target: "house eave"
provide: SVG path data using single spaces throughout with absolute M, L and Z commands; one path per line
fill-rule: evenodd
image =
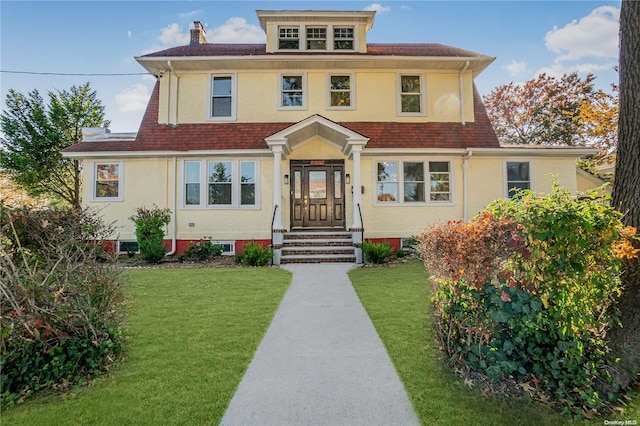
M 574 157 L 579 158 L 588 155 L 592 155 L 601 151 L 595 148 L 573 147 L 547 146 L 503 146 L 497 148 L 468 148 L 467 151 L 472 152 L 474 156 L 526 156 L 533 157 L 537 156 L 554 157 Z
M 388 55 L 382 56 L 360 54 L 301 54 L 293 55 L 269 54 L 250 56 L 190 56 L 178 57 L 174 56 L 154 57 L 148 57 L 140 56 L 135 58 L 144 68 L 152 74 L 158 76 L 169 71 L 168 60 L 174 72 L 207 72 L 213 70 L 266 70 L 281 69 L 285 70 L 316 69 L 394 70 L 403 69 L 412 69 L 461 72 L 469 62 L 466 70 L 472 72 L 474 78 L 487 68 L 497 58 L 489 56 L 401 56 Z
M 112 158 L 134 158 L 157 157 L 179 157 L 202 156 L 220 156 L 239 157 L 262 156 L 270 156 L 273 152 L 269 149 L 252 150 L 247 149 L 245 150 L 202 150 L 180 151 L 163 150 L 161 151 L 118 151 L 80 152 L 62 152 L 63 157 L 75 159 L 89 159 Z

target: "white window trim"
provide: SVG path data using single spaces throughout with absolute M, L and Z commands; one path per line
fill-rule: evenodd
M 124 161 L 97 161 L 92 163 L 91 180 L 91 190 L 90 201 L 95 202 L 116 202 L 123 201 L 124 197 Z M 118 197 L 97 197 L 96 194 L 97 172 L 97 166 L 106 164 L 118 164 L 119 175 L 118 178 Z
M 396 91 L 397 113 L 398 116 L 408 116 L 419 117 L 427 115 L 426 106 L 426 91 L 425 78 L 424 73 L 420 72 L 402 72 L 396 74 Z M 421 110 L 419 113 L 409 112 L 402 112 L 402 91 L 401 78 L 404 76 L 419 76 L 420 80 L 420 85 L 421 89 L 420 96 L 420 106 Z
M 506 199 L 510 198 L 508 187 L 508 176 L 507 163 L 529 163 L 529 189 L 534 192 L 534 177 L 533 160 L 529 159 L 514 158 L 512 159 L 505 159 L 503 162 L 503 192 Z
M 293 24 L 291 25 L 277 25 L 276 30 L 275 51 L 280 52 L 294 52 L 304 50 L 304 47 L 306 47 L 306 40 L 305 25 L 300 25 Z M 280 28 L 285 29 L 298 29 L 298 49 L 284 49 L 280 48 Z
M 307 33 L 306 35 L 307 24 L 297 24 L 293 23 L 289 25 L 284 24 L 275 26 L 274 51 L 279 53 L 294 52 L 356 52 L 360 50 L 360 25 L 352 24 L 334 24 L 317 22 L 319 23 L 308 24 L 308 27 L 315 28 L 326 28 L 326 49 L 307 49 Z M 297 28 L 299 37 L 299 49 L 280 49 L 280 28 Z M 334 33 L 334 28 L 349 28 L 353 30 L 353 49 L 335 49 L 334 42 L 335 42 Z
M 326 107 L 327 110 L 356 110 L 356 104 L 355 73 L 349 72 L 332 72 L 327 74 L 326 79 L 327 96 Z M 331 106 L 331 76 L 349 76 L 350 80 L 350 95 L 351 105 L 343 107 L 339 106 Z
M 210 73 L 208 79 L 208 86 L 207 109 L 206 107 L 207 115 L 207 121 L 212 122 L 233 122 L 237 120 L 237 73 Z M 227 117 L 213 117 L 212 105 L 213 93 L 213 81 L 214 77 L 231 77 L 231 87 L 232 91 L 231 96 L 231 116 Z
M 223 245 L 227 244 L 231 246 L 231 251 L 227 252 L 223 251 L 222 255 L 227 255 L 232 256 L 230 255 L 235 255 L 235 241 L 233 240 L 213 240 L 212 239 L 211 244 L 216 245 L 214 244 Z
M 195 159 L 185 159 L 180 161 L 179 168 L 180 177 L 179 181 L 180 187 L 179 193 L 180 199 L 180 208 L 188 210 L 261 210 L 260 190 L 261 186 L 260 160 L 253 158 L 237 158 L 233 159 L 223 158 L 197 158 Z M 208 193 L 209 189 L 208 172 L 208 164 L 213 162 L 228 162 L 232 163 L 232 175 L 231 179 L 232 191 L 232 203 L 227 205 L 212 205 L 208 204 Z M 186 205 L 186 162 L 200 162 L 200 204 L 196 205 Z M 251 162 L 255 164 L 255 204 L 251 205 L 245 205 L 241 204 L 241 173 L 240 164 L 243 162 Z
M 118 254 L 127 254 L 129 253 L 125 250 L 121 250 L 120 245 L 121 242 L 133 242 L 137 243 L 139 242 L 135 239 L 118 239 L 117 242 Z M 140 254 L 139 245 L 138 243 L 138 248 L 135 252 L 135 254 Z
M 456 205 L 455 198 L 455 181 L 453 167 L 453 159 L 449 158 L 394 158 L 388 159 L 373 159 L 373 187 L 372 194 L 374 206 L 379 207 L 390 206 L 394 207 L 403 206 L 435 207 L 437 206 L 450 207 Z M 425 178 L 425 202 L 420 202 L 404 201 L 404 162 L 420 162 L 424 164 Z M 378 201 L 377 186 L 377 165 L 382 162 L 394 162 L 398 163 L 398 197 L 397 201 L 391 202 Z M 428 166 L 429 162 L 447 162 L 449 165 L 449 172 L 450 201 L 430 201 L 430 188 L 431 180 Z
M 280 73 L 278 75 L 278 89 L 277 110 L 287 111 L 296 110 L 307 110 L 307 100 L 308 96 L 307 81 L 307 73 L 298 71 L 290 71 L 292 72 Z M 283 88 L 282 85 L 282 78 L 285 76 L 298 76 L 298 75 L 302 77 L 302 106 L 283 106 L 282 103 Z

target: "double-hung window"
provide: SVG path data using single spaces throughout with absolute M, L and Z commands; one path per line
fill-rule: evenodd
M 184 207 L 193 208 L 254 208 L 258 206 L 258 194 L 257 177 L 259 173 L 257 161 L 228 160 L 195 160 L 184 162 L 183 185 L 183 194 L 182 198 Z
M 425 97 L 423 79 L 422 75 L 399 75 L 398 80 L 398 115 L 424 115 L 425 109 Z
M 211 96 L 210 115 L 212 120 L 217 120 L 224 121 L 235 120 L 236 100 L 235 92 L 236 92 L 234 76 L 232 75 L 213 75 L 211 79 Z
M 306 30 L 306 50 L 326 50 L 327 34 L 326 28 L 322 27 L 308 27 Z
M 527 161 L 523 162 L 506 162 L 506 174 L 507 178 L 506 183 L 506 187 L 507 197 L 511 198 L 515 196 L 519 191 L 524 190 L 531 189 L 530 170 L 530 163 Z
M 378 204 L 394 203 L 399 204 L 427 203 L 431 204 L 448 203 L 452 202 L 451 187 L 450 162 L 446 161 L 430 161 L 426 162 L 410 161 L 379 161 L 377 165 L 377 174 L 376 181 L 377 191 L 376 195 Z
M 334 36 L 334 40 L 333 44 L 334 50 L 354 50 L 354 29 L 351 27 L 334 27 L 333 30 Z
M 278 48 L 282 50 L 299 50 L 300 44 L 299 28 L 295 27 L 279 27 L 279 41 Z
M 305 95 L 306 77 L 304 74 L 282 74 L 280 77 L 280 108 L 291 109 L 302 109 L 306 108 L 306 93 Z
M 94 178 L 93 183 L 92 199 L 95 201 L 121 201 L 123 198 L 122 162 L 111 162 L 109 163 L 95 163 L 93 171 Z
M 344 75 L 329 75 L 329 109 L 347 109 L 351 108 L 355 105 L 352 79 L 352 75 L 348 74 Z

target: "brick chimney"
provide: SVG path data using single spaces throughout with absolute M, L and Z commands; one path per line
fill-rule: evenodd
M 199 21 L 194 21 L 194 29 L 190 30 L 190 45 L 201 44 L 206 44 L 207 41 L 205 37 L 206 32 L 201 22 Z

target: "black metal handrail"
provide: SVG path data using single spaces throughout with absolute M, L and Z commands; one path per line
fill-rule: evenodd
M 361 241 L 363 244 L 364 240 L 364 224 L 361 209 L 360 203 L 357 203 L 358 210 L 361 222 Z
M 272 250 L 274 245 L 273 239 L 274 235 L 273 228 L 275 220 L 276 214 L 278 207 L 278 205 L 275 205 L 274 210 L 273 217 L 272 215 L 271 230 L 271 244 Z M 273 267 L 273 256 L 271 260 L 271 264 Z

